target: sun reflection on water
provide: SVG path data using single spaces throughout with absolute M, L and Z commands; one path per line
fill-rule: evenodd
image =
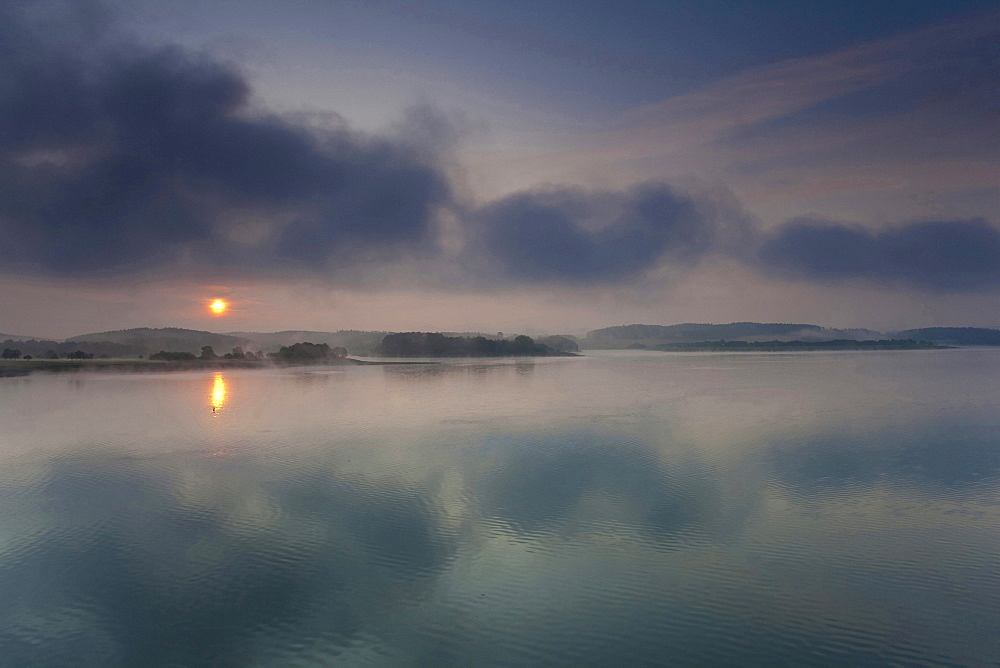
M 211 393 L 210 400 L 213 413 L 222 409 L 226 401 L 228 393 L 225 379 L 221 373 L 216 373 L 214 377 L 214 381 Z

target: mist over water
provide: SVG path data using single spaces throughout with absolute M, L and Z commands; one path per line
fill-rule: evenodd
M 729 354 L 606 352 L 579 358 L 446 361 L 432 365 L 325 367 L 160 374 L 66 373 L 0 379 L 0 665 L 296 665 L 368 662 L 383 665 L 624 665 L 990 664 L 1000 662 L 1000 570 L 1000 353 L 989 349 L 908 352 Z

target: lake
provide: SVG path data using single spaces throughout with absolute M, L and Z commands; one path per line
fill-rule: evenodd
M 42 373 L 0 380 L 0 665 L 426 665 L 996 665 L 1000 655 L 1000 349 L 901 352 L 754 354 L 595 352 L 580 358 L 445 360 L 433 365 L 322 367 L 175 373 Z

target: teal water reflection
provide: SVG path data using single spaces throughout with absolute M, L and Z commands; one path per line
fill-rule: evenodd
M 1000 570 L 1000 351 L 745 355 L 607 353 L 586 358 L 506 362 L 460 361 L 431 366 L 313 368 L 215 373 L 38 375 L 0 380 L 0 665 L 208 665 L 374 663 L 385 665 L 573 664 L 798 665 L 916 663 L 981 665 L 1000 662 Z

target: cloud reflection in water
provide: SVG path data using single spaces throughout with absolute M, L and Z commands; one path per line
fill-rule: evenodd
M 79 657 L 105 665 L 362 661 L 448 665 L 653 662 L 669 655 L 679 663 L 773 663 L 779 655 L 791 663 L 923 660 L 983 664 L 999 658 L 984 629 L 998 618 L 989 606 L 1000 590 L 993 563 L 1000 527 L 994 387 L 998 361 L 980 352 L 958 382 L 942 388 L 940 354 L 724 357 L 725 364 L 665 356 L 399 367 L 351 367 L 320 375 L 280 370 L 207 374 L 88 376 L 84 393 L 58 375 L 11 379 L 0 416 L 7 429 L 0 484 L 0 642 L 10 663 L 61 663 Z M 7 419 L 37 404 L 51 408 L 45 426 Z M 967 353 L 946 358 L 953 369 Z M 206 392 L 217 417 L 203 409 Z

